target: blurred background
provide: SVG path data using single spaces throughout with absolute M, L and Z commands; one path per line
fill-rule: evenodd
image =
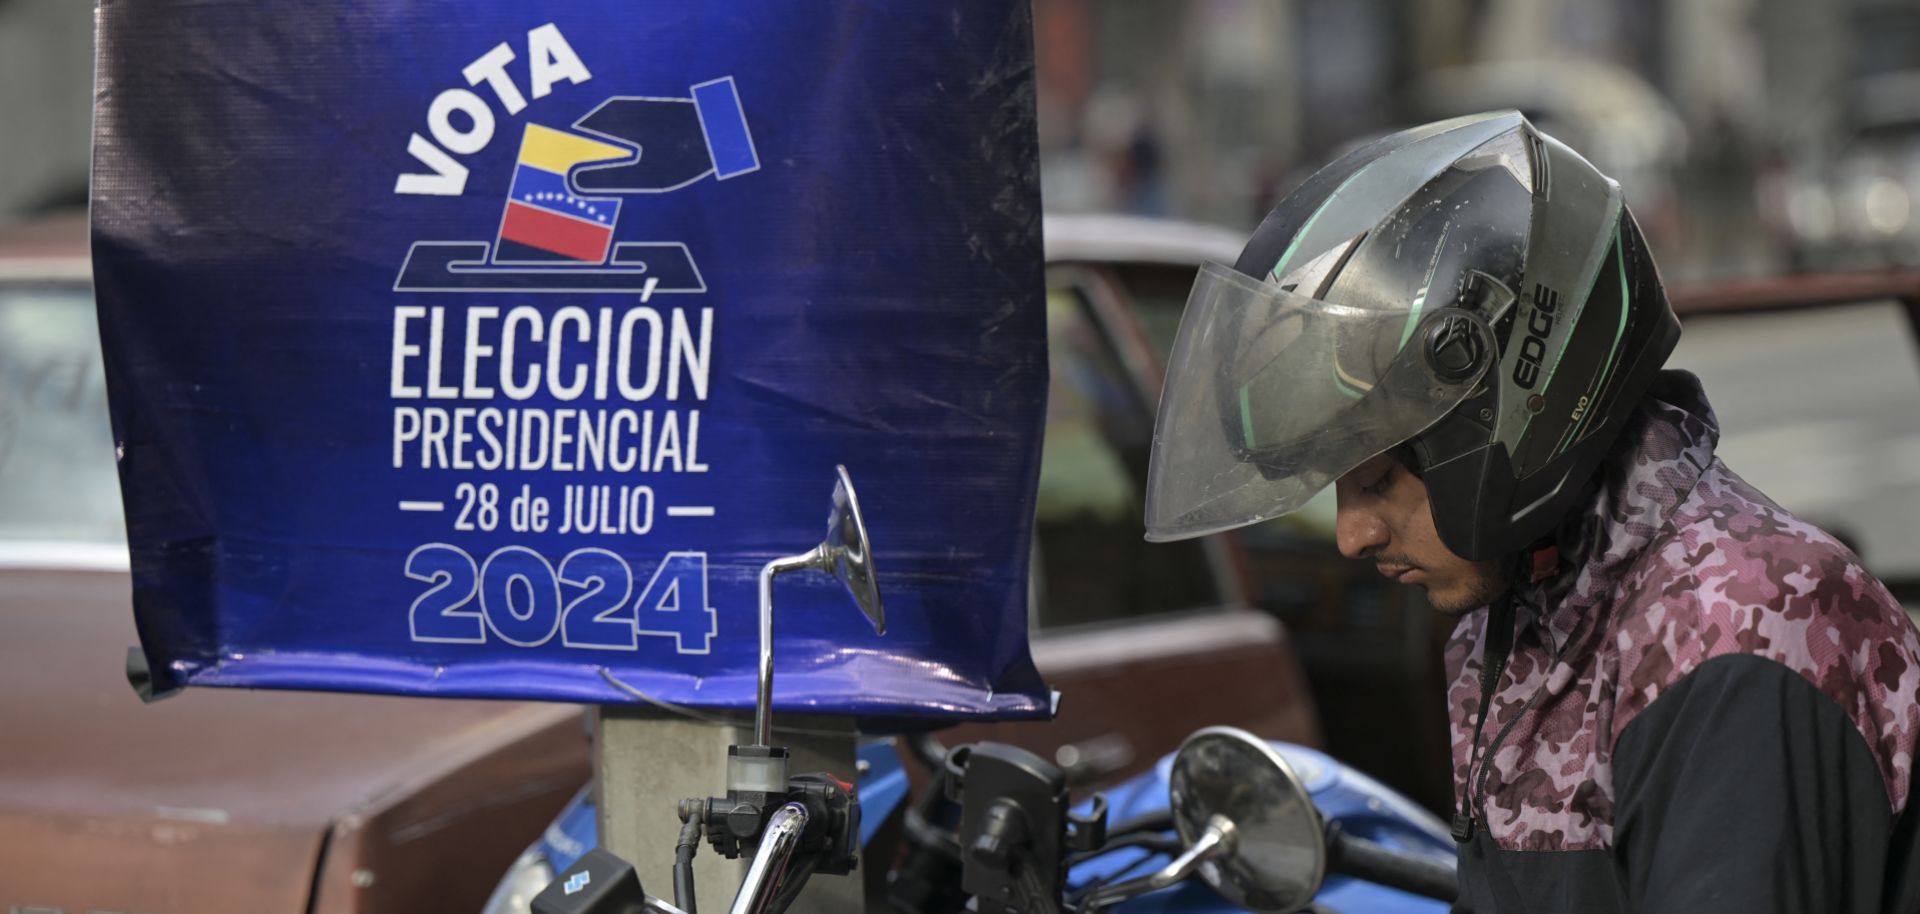
M 1053 212 L 1122 211 L 1250 228 L 1280 194 L 1347 147 L 1402 126 L 1462 113 L 1514 106 L 1621 182 L 1669 277 L 1682 280 L 1816 266 L 1883 266 L 1920 260 L 1920 3 L 1900 0 L 1035 0 L 1044 199 Z M 83 203 L 88 146 L 92 10 L 86 0 L 0 0 L 0 223 Z
M 1910 0 L 1607 0 L 1195 0 L 1036 0 L 1044 194 L 1053 211 L 1120 210 L 1251 228 L 1276 199 L 1317 167 L 1353 145 L 1411 124 L 1496 108 L 1516 108 L 1621 182 L 1671 281 L 1772 272 L 1798 267 L 1911 265 L 1920 257 L 1920 6 Z
M 1842 536 L 1913 612 L 1920 601 L 1920 13 L 1920 0 L 1034 0 L 1052 378 L 1036 525 L 1034 636 L 1036 660 L 1067 697 L 1053 729 L 977 728 L 954 739 L 994 736 L 1048 753 L 1093 786 L 1140 770 L 1196 726 L 1226 722 L 1318 746 L 1441 811 L 1451 794 L 1438 644 L 1447 633 L 1418 595 L 1334 554 L 1330 504 L 1234 535 L 1162 547 L 1141 543 L 1140 502 L 1161 368 L 1198 262 L 1228 260 L 1272 204 L 1319 166 L 1364 141 L 1426 120 L 1515 107 L 1619 181 L 1650 241 L 1686 330 L 1671 364 L 1700 374 L 1724 428 L 1720 457 L 1786 508 Z M 65 619 L 75 581 L 21 577 L 39 554 L 124 576 L 125 554 L 88 278 L 84 220 L 89 140 L 92 5 L 84 0 L 0 0 L 0 644 L 36 644 L 49 665 L 121 651 L 132 638 L 124 578 L 88 585 L 115 635 L 75 634 L 55 649 L 50 628 L 17 630 L 18 592 Z M 124 711 L 129 722 L 154 719 L 105 664 L 79 720 Z M 35 776 L 60 762 L 0 758 L 0 810 L 40 801 Z M 572 723 L 559 728 L 570 768 L 561 798 L 585 775 L 585 744 Z M 23 719 L 31 685 L 0 693 L 0 735 Z M 161 708 L 206 707 L 232 696 L 189 695 Z

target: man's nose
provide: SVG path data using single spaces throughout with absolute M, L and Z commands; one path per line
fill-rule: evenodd
M 1340 498 L 1336 518 L 1336 542 L 1340 553 L 1350 558 L 1364 558 L 1386 546 L 1390 538 L 1388 528 L 1375 513 L 1351 505 L 1348 499 Z

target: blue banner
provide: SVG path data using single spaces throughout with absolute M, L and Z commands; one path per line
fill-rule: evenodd
M 1046 375 L 1030 13 L 1026 0 L 687 4 L 628 2 L 106 2 L 100 8 L 92 219 L 99 312 L 132 553 L 136 621 L 156 686 L 215 685 L 746 708 L 754 704 L 759 567 L 821 541 L 838 463 L 849 467 L 871 532 L 889 629 L 878 636 L 836 582 L 817 574 L 779 580 L 777 707 L 880 718 L 1044 716 L 1049 698 L 1027 655 L 1026 582 Z

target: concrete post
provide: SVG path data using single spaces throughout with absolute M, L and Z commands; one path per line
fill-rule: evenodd
M 671 871 L 680 823 L 675 809 L 680 798 L 724 796 L 726 753 L 729 745 L 753 742 L 753 724 L 749 716 L 730 726 L 708 723 L 650 707 L 606 706 L 599 709 L 595 746 L 596 796 L 601 847 L 634 864 L 648 893 L 672 899 Z M 850 720 L 789 714 L 775 716 L 774 742 L 791 750 L 791 773 L 826 771 L 850 782 L 856 779 L 856 736 Z M 745 872 L 745 859 L 729 861 L 705 845 L 695 858 L 697 903 L 702 914 L 727 911 Z M 861 873 L 845 876 L 815 876 L 790 909 L 795 914 L 839 914 L 864 911 Z M 782 725 L 804 728 L 804 732 L 782 729 Z

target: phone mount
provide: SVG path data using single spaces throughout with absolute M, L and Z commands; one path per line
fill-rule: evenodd
M 1086 814 L 1071 813 L 1067 779 L 1059 767 L 1026 750 L 1003 744 L 984 742 L 951 749 L 945 756 L 940 784 L 948 800 L 959 805 L 960 819 L 957 835 L 962 867 L 961 886 L 981 914 L 1050 914 L 1060 911 L 1068 854 L 1094 851 L 1106 842 L 1107 806 L 1104 795 L 1096 794 Z

